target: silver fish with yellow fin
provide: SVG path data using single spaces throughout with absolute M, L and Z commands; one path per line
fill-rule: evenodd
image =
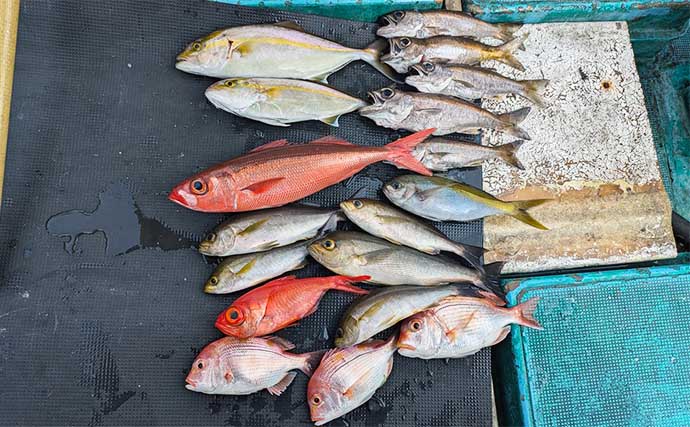
M 478 269 L 482 269 L 480 259 L 484 252 L 483 248 L 464 244 L 452 241 L 438 230 L 401 210 L 381 201 L 369 199 L 352 199 L 340 203 L 341 208 L 347 218 L 361 228 L 371 234 L 382 238 L 394 243 L 410 247 L 429 254 L 436 255 L 443 251 L 454 253 L 468 261 L 471 265 Z
M 470 65 L 478 64 L 483 61 L 494 60 L 504 63 L 520 71 L 525 71 L 524 67 L 514 55 L 515 51 L 522 48 L 525 37 L 517 38 L 499 46 L 489 46 L 473 40 L 463 38 L 443 36 L 439 36 L 426 39 L 418 39 L 406 37 L 389 39 L 389 52 L 381 57 L 382 61 L 392 67 L 400 73 L 407 73 L 410 66 L 426 61 Z
M 346 231 L 336 231 L 328 234 L 312 243 L 309 247 L 310 256 L 330 270 L 339 274 L 351 276 L 371 276 L 366 282 L 390 286 L 404 285 L 435 286 L 453 283 L 466 283 L 497 294 L 503 294 L 499 285 L 502 266 L 501 262 L 484 265 L 482 271 L 466 267 L 454 260 L 441 255 L 431 255 L 360 232 Z
M 267 251 L 229 257 L 223 260 L 216 268 L 205 284 L 204 291 L 211 294 L 225 294 L 245 289 L 277 277 L 286 272 L 303 268 L 307 264 L 308 248 L 309 241 L 305 241 Z
M 318 235 L 335 229 L 337 223 L 343 219 L 342 214 L 335 210 L 296 205 L 261 210 L 232 216 L 226 221 L 217 226 L 199 245 L 199 253 L 210 256 L 229 256 L 264 251 L 288 245 L 297 241 L 310 239 Z
M 327 86 L 316 82 L 288 79 L 260 78 L 238 78 L 222 80 L 210 86 L 205 93 L 206 97 L 214 106 L 227 112 L 275 126 L 287 126 L 291 123 L 312 120 L 318 120 L 333 126 L 338 126 L 338 120 L 341 115 L 354 111 L 368 103 Z
M 490 69 L 469 66 L 437 63 L 427 61 L 414 65 L 410 68 L 418 74 L 406 77 L 406 83 L 423 92 L 453 96 L 466 100 L 471 101 L 483 98 L 509 94 L 517 94 L 529 100 L 539 106 L 544 106 L 544 101 L 542 97 L 542 93 L 548 84 L 549 80 L 514 80 L 504 76 Z
M 549 229 L 530 215 L 526 209 L 541 205 L 552 199 L 545 199 L 505 202 L 480 189 L 462 183 L 438 176 L 426 177 L 415 175 L 403 175 L 395 178 L 384 185 L 383 192 L 390 201 L 409 212 L 434 221 L 470 221 L 494 215 L 508 215 L 528 225 L 543 230 Z
M 494 24 L 483 21 L 461 12 L 442 9 L 440 10 L 416 11 L 395 11 L 382 17 L 386 25 L 380 27 L 377 31 L 377 35 L 387 38 L 398 37 L 404 37 L 427 38 L 440 35 L 466 37 L 478 40 L 486 38 L 492 38 L 506 42 L 514 38 L 514 33 L 522 26 L 518 24 Z
M 244 77 L 248 78 L 259 77 L 288 78 L 320 81 L 326 82 L 329 75 L 356 60 L 363 60 L 394 81 L 396 76 L 389 67 L 379 61 L 379 56 L 386 43 L 382 40 L 377 40 L 365 49 L 353 49 L 307 33 L 294 22 L 283 22 L 275 24 L 267 24 L 240 26 L 216 31 L 194 41 L 177 57 L 176 68 L 189 73 L 221 78 Z

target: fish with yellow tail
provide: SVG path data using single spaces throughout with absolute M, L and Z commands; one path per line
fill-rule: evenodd
M 193 41 L 177 57 L 176 68 L 189 73 L 221 78 L 245 77 L 249 78 L 258 77 L 291 78 L 326 82 L 329 75 L 356 60 L 363 60 L 394 81 L 395 73 L 386 65 L 379 61 L 380 52 L 386 45 L 385 41 L 379 39 L 364 49 L 354 49 L 307 33 L 294 22 L 282 22 L 274 24 L 248 25 L 219 30 Z
M 312 120 L 318 120 L 329 125 L 337 127 L 340 116 L 366 106 L 366 102 L 322 84 L 314 82 L 289 79 L 259 78 L 238 78 L 222 80 L 212 85 L 205 92 L 206 97 L 214 106 L 227 112 L 275 126 L 287 126 L 291 123 Z
M 385 184 L 383 190 L 386 197 L 392 202 L 403 209 L 422 217 L 435 221 L 470 221 L 494 215 L 509 215 L 524 223 L 541 230 L 548 230 L 548 228 L 530 215 L 526 210 L 546 203 L 552 199 L 540 199 L 508 202 L 500 200 L 488 193 L 469 185 L 438 176 L 428 177 L 413 175 L 402 175 Z

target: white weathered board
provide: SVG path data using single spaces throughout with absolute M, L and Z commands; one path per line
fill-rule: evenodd
M 492 217 L 485 220 L 484 243 L 489 252 L 486 261 L 507 260 L 504 272 L 525 272 L 642 261 L 674 257 L 676 250 L 671 228 L 671 207 L 661 179 L 654 145 L 626 23 L 622 22 L 562 23 L 525 25 L 516 35 L 528 34 L 523 50 L 515 53 L 526 69 L 524 73 L 494 62 L 483 63 L 514 79 L 547 79 L 551 81 L 544 93 L 546 107 L 534 107 L 521 126 L 533 139 L 523 145 L 518 156 L 527 169 L 520 171 L 499 161 L 485 162 L 483 170 L 483 188 L 506 201 L 549 197 L 554 200 L 529 211 L 550 228 L 549 232 L 537 230 L 506 217 Z M 495 112 L 511 111 L 532 104 L 519 96 L 483 100 L 483 107 Z M 484 145 L 496 145 L 510 142 L 515 138 L 494 132 L 486 132 L 483 137 Z

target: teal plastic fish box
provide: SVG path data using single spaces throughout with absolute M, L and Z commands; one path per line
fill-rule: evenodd
M 532 298 L 541 298 L 535 316 L 545 328 L 542 332 L 514 325 L 510 337 L 494 349 L 494 376 L 500 425 L 516 426 L 690 426 L 690 310 L 690 268 L 687 254 L 688 222 L 690 215 L 690 84 L 690 4 L 686 2 L 662 1 L 553 2 L 549 1 L 519 2 L 473 0 L 464 3 L 464 9 L 487 21 L 533 23 L 587 21 L 626 21 L 629 32 L 664 187 L 670 198 L 674 213 L 673 226 L 679 256 L 671 260 L 602 268 L 586 267 L 550 275 L 542 273 L 524 274 L 504 281 L 510 306 Z M 569 46 L 563 46 L 565 56 Z

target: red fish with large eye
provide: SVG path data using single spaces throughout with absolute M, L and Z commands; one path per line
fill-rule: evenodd
M 359 294 L 365 294 L 369 292 L 349 283 L 369 280 L 371 276 L 359 276 L 355 277 L 337 276 L 298 279 L 294 276 L 286 276 L 267 283 L 248 292 L 239 298 L 227 309 L 218 316 L 215 325 L 224 334 L 241 338 L 253 337 L 267 335 L 291 325 L 316 311 L 321 298 L 328 290 L 332 289 Z
M 291 145 L 285 140 L 274 141 L 259 147 L 246 154 L 205 170 L 177 185 L 170 193 L 169 199 L 192 210 L 207 212 L 240 212 L 281 206 L 303 198 L 352 176 L 370 164 L 383 161 L 426 175 L 432 175 L 411 153 L 414 148 L 435 130 L 428 129 L 400 139 L 383 147 L 360 146 L 332 137 L 325 137 L 307 144 Z

